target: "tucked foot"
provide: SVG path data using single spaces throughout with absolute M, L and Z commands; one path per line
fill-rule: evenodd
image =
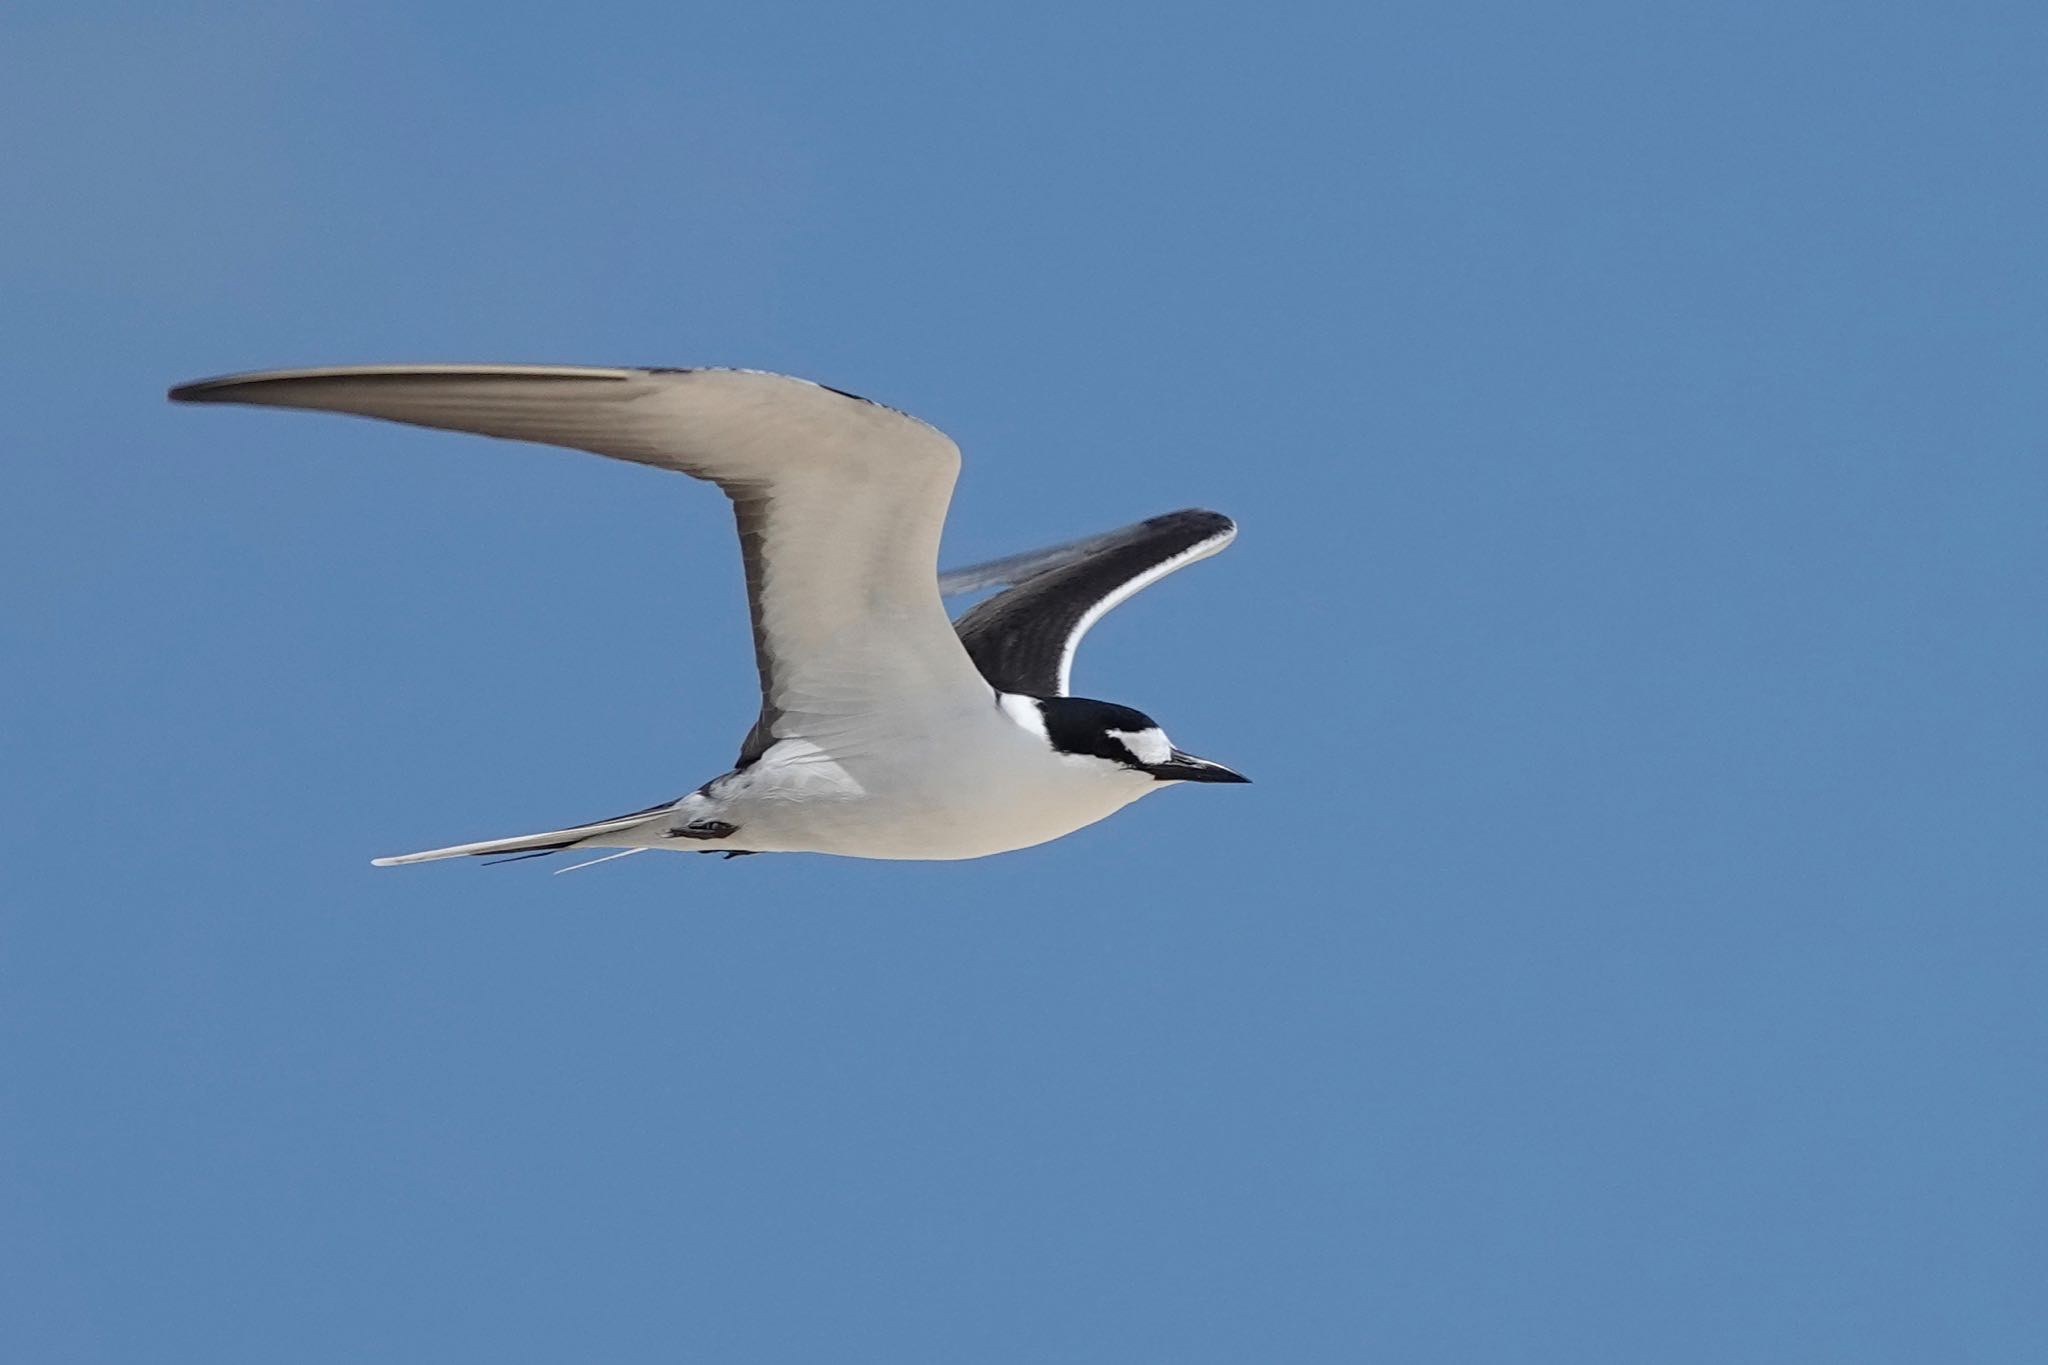
M 668 837 L 704 840 L 716 840 L 731 837 L 737 830 L 737 826 L 728 822 L 717 820 L 697 820 L 669 830 Z

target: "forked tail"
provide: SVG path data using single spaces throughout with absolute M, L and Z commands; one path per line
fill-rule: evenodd
M 371 860 L 375 866 L 396 866 L 458 857 L 515 854 L 537 855 L 578 847 L 644 848 L 660 843 L 667 824 L 663 818 L 677 805 L 673 800 L 617 817 L 558 830 L 469 843 Z

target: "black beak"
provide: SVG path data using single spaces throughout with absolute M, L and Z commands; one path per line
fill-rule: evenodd
M 1220 783 L 1248 783 L 1250 779 L 1223 765 L 1175 749 L 1167 762 L 1147 766 L 1143 769 L 1159 781 L 1182 781 Z

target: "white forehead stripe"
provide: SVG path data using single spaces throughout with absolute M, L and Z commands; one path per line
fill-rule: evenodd
M 1162 730 L 1157 726 L 1135 731 L 1110 730 L 1106 733 L 1129 749 L 1140 763 L 1152 765 L 1166 763 L 1172 756 L 1172 746 Z

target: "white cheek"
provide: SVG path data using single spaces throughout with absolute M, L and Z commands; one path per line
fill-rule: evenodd
M 1131 751 L 1139 763 L 1150 765 L 1163 764 L 1172 757 L 1172 745 L 1161 729 L 1153 727 L 1136 731 L 1124 731 L 1112 730 L 1108 733 Z

